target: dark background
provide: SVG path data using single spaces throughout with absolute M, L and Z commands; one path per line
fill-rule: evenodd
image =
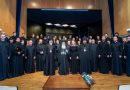
M 73 36 L 77 35 L 81 37 L 86 36 L 92 35 L 92 36 L 96 37 L 96 35 L 102 36 L 102 11 L 100 10 L 87 10 L 71 9 L 72 10 L 64 9 L 27 9 L 27 37 L 30 38 L 33 33 L 37 35 L 43 34 L 44 35 L 50 35 L 52 36 L 57 35 L 59 36 L 64 35 L 68 36 L 69 35 L 73 35 Z M 76 25 L 77 27 L 78 28 L 65 27 L 47 26 L 46 27 L 45 23 L 50 23 L 57 24 L 55 23 L 63 24 Z

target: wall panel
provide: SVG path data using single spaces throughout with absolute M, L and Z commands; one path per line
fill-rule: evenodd
M 127 11 L 127 0 L 114 0 L 114 9 L 115 13 L 114 11 L 115 21 L 115 32 L 117 32 L 121 35 L 123 35 L 128 34 L 126 30 L 128 26 L 128 22 Z M 130 3 L 128 4 L 129 6 L 130 4 Z
M 15 7 L 16 3 L 16 0 L 13 0 L 11 4 L 10 0 L 0 0 L 0 28 L 2 28 L 4 32 L 6 32 L 7 35 L 11 35 L 14 30 L 15 32 L 15 25 L 16 27 L 15 23 L 16 24 L 15 18 L 16 14 L 15 16 L 16 10 L 16 5 Z
M 126 0 L 127 2 L 127 20 L 128 18 L 127 24 L 127 28 L 130 28 L 130 0 Z

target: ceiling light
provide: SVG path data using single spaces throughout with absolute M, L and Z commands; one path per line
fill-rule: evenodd
M 34 7 L 38 6 L 37 5 L 37 3 L 35 2 L 33 2 L 30 4 Z
M 70 25 L 66 24 L 61 25 L 64 27 L 68 27 Z
M 61 25 L 62 24 L 57 24 L 59 23 L 53 25 L 60 27 Z
M 78 28 L 77 27 L 76 25 L 70 25 L 70 27 L 74 28 Z
M 88 5 L 88 9 L 92 9 L 93 7 L 93 5 Z
M 65 8 L 68 9 L 72 9 L 72 6 L 69 6 L 69 5 Z
M 45 23 L 45 25 L 49 25 L 47 26 L 54 25 L 51 23 Z

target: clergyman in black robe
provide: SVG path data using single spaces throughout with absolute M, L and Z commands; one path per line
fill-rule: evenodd
M 8 66 L 9 66 L 8 57 L 9 56 L 8 53 L 9 47 L 8 49 L 8 44 L 5 40 L 5 35 L 3 34 L 1 34 L 0 39 L 1 37 L 0 44 L 0 80 L 4 80 L 4 79 L 8 78 L 8 69 L 9 71 Z
M 126 73 L 126 59 L 127 61 L 126 54 L 127 50 L 126 47 L 127 43 L 127 39 L 125 38 L 123 38 L 122 49 L 123 47 L 122 58 L 122 65 L 123 73 Z
M 91 69 L 90 60 L 89 51 L 90 53 L 89 44 L 88 45 L 86 40 L 83 40 L 83 44 L 80 45 L 79 49 L 79 53 L 80 67 L 80 72 L 81 74 L 85 72 L 85 73 L 90 74 L 91 74 Z
M 55 61 L 55 68 L 57 69 L 59 65 L 60 52 L 60 41 L 58 40 L 56 40 L 56 42 L 54 46 L 55 53 L 54 57 Z
M 35 45 L 34 47 L 33 43 L 31 39 L 29 42 L 29 44 L 26 48 L 25 55 L 26 62 L 25 67 L 26 65 L 25 72 L 27 73 L 31 73 L 35 72 L 35 64 L 36 54 Z
M 14 47 L 14 43 L 12 42 L 14 42 L 12 38 L 10 38 L 9 43 L 9 78 L 13 77 L 13 70 L 12 65 L 13 59 Z
M 91 69 L 94 73 L 95 72 L 98 70 L 98 65 L 97 67 L 98 62 L 97 59 L 98 61 L 97 56 L 97 44 L 96 44 L 94 39 L 92 39 L 90 46 L 90 52 L 89 53 L 91 65 Z
M 127 59 L 126 60 L 126 72 L 127 76 L 129 76 L 130 78 L 130 37 L 128 37 L 128 41 L 126 45 L 126 54 L 125 54 Z
M 112 50 L 111 48 L 112 52 L 112 74 L 121 75 L 123 73 L 122 68 L 122 52 L 123 48 L 122 50 L 122 45 L 119 41 L 118 43 L 118 38 L 115 36 L 113 39 L 114 42 L 112 44 Z
M 46 58 L 45 65 L 44 74 L 48 76 L 49 75 L 54 75 L 55 73 L 55 67 L 54 54 L 54 48 L 53 41 L 51 40 L 49 40 L 49 43 L 46 48 Z
M 108 60 L 109 68 L 110 72 L 111 71 L 112 59 L 112 52 L 111 48 L 112 50 L 111 46 L 112 48 L 111 41 L 112 40 L 109 40 L 107 41 L 108 45 L 108 55 L 106 59 Z
M 67 47 L 68 53 L 67 53 L 69 64 L 69 68 L 70 66 L 70 51 L 71 41 L 69 39 L 67 42 Z
M 98 46 L 98 53 L 99 63 L 98 61 L 99 65 L 99 72 L 103 73 L 104 74 L 105 74 L 109 73 L 109 65 L 107 57 L 108 57 L 108 44 L 105 40 L 105 36 L 102 36 L 102 41 L 101 42 Z
M 72 45 L 70 47 L 70 51 L 69 49 L 70 53 L 70 57 L 69 55 L 70 59 L 70 71 L 72 74 L 76 74 L 79 73 L 79 66 L 80 68 L 79 64 L 80 66 L 79 61 L 79 51 L 78 46 L 77 46 L 75 41 L 73 39 L 72 41 Z
M 24 71 L 25 73 L 25 67 L 26 61 L 25 57 L 26 47 L 26 41 L 25 40 L 21 40 L 21 45 L 22 53 L 21 51 L 22 57 L 23 62 L 22 60 Z M 22 68 L 21 67 L 21 69 L 22 69 Z
M 15 42 L 12 56 L 12 66 L 11 64 L 12 72 L 12 77 L 15 77 L 20 76 L 24 74 L 24 67 L 22 55 L 22 49 L 20 41 L 20 38 L 17 38 L 16 40 L 16 44 Z
M 69 64 L 68 57 L 68 53 L 67 44 L 66 46 L 65 42 L 62 42 L 60 49 L 59 63 L 59 74 L 61 75 L 65 75 L 69 74 Z
M 39 39 L 39 42 L 36 48 L 36 59 L 37 57 L 36 62 L 36 69 L 37 71 L 41 71 L 44 70 L 45 63 L 46 55 L 46 47 L 43 43 L 42 39 Z

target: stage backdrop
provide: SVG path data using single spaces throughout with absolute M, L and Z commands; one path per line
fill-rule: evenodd
M 102 16 L 103 24 L 102 22 L 103 33 L 111 33 L 110 20 L 108 6 L 108 0 L 23 0 L 22 6 L 21 19 L 21 24 L 20 33 L 25 32 L 26 34 L 27 23 L 26 25 L 27 15 L 27 8 L 65 8 L 82 9 L 101 9 L 103 13 L 102 14 L 103 18 Z M 127 34 L 126 28 L 130 28 L 130 9 L 129 11 L 130 5 L 130 0 L 113 0 L 114 2 L 114 22 L 115 32 L 118 32 L 123 35 L 123 34 Z M 15 32 L 16 22 L 16 0 L 0 0 L 0 28 L 3 28 L 6 33 L 10 35 L 11 35 L 14 30 Z
M 27 15 L 26 9 L 29 8 L 61 8 L 68 9 L 66 8 L 72 9 L 70 8 L 75 9 L 101 9 L 102 11 L 102 29 L 103 33 L 109 33 L 107 34 L 111 35 L 110 17 L 109 18 L 108 1 L 106 0 L 23 0 L 23 4 L 24 4 L 22 8 L 23 8 L 22 13 L 21 28 L 22 26 L 25 31 L 26 29 L 26 24 L 27 26 L 26 18 L 27 20 L 26 13 Z
M 102 32 L 104 33 L 108 33 L 110 36 L 111 32 L 110 20 L 108 4 L 108 0 L 23 0 L 22 15 L 21 27 L 26 31 L 26 17 L 27 19 L 26 14 L 27 13 L 26 10 L 28 8 L 65 8 L 82 9 L 101 9 L 102 11 L 102 30 L 103 28 Z M 130 14 L 128 18 L 127 16 L 128 16 L 127 13 L 128 11 L 127 6 L 130 6 L 130 4 L 128 5 L 129 0 L 113 0 L 114 2 L 114 23 L 115 27 L 114 25 L 115 32 L 118 32 L 123 35 L 128 33 L 127 32 L 126 30 L 130 25 L 129 21 L 128 23 L 128 19 L 129 17 L 130 19 Z M 35 3 L 37 4 L 34 4 Z

